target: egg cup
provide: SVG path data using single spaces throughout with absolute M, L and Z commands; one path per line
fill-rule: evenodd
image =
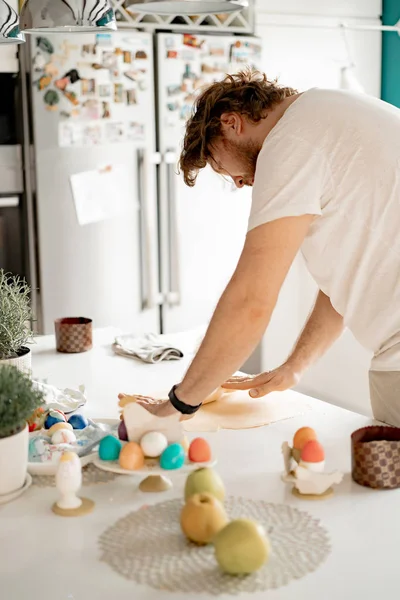
M 285 471 L 281 479 L 286 483 L 293 483 L 292 492 L 296 497 L 307 500 L 319 500 L 326 499 L 332 496 L 334 492 L 332 486 L 341 482 L 343 478 L 343 474 L 337 471 L 330 473 L 318 472 L 305 467 L 298 463 L 295 457 L 298 456 L 289 445 L 286 441 L 282 446 L 282 452 L 284 460 Z

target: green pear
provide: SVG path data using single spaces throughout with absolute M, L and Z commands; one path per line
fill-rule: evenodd
M 221 530 L 217 534 L 213 540 L 216 559 L 221 569 L 226 573 L 233 575 L 241 575 L 253 573 L 262 567 L 268 560 L 270 553 L 270 545 L 264 529 L 260 524 L 248 519 L 238 519 L 232 521 Z
M 200 468 L 191 473 L 187 478 L 186 482 L 184 496 L 185 494 L 185 501 L 195 494 L 204 493 L 210 493 L 223 503 L 225 496 L 225 490 L 223 482 L 219 475 L 210 468 Z

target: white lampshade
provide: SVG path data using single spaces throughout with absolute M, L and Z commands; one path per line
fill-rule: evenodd
M 0 0 L 0 44 L 7 43 L 19 44 L 25 42 L 25 38 L 19 28 L 19 19 L 17 14 L 14 9 L 9 6 L 5 0 Z
M 117 29 L 114 11 L 109 0 L 25 0 L 20 16 L 20 28 L 27 33 L 57 33 L 61 32 L 70 33 L 95 32 L 102 29 L 113 30 Z
M 199 0 L 134 0 L 128 3 L 131 12 L 166 15 L 191 15 L 214 14 L 219 14 L 235 12 L 239 11 L 248 6 L 248 0 L 207 0 L 203 1 Z

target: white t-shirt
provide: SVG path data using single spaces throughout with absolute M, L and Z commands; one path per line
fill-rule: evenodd
M 344 318 L 345 324 L 364 347 L 375 352 L 370 368 L 378 370 L 400 370 L 400 110 L 380 100 L 361 94 L 335 90 L 311 89 L 294 101 L 268 135 L 258 157 L 248 230 L 282 217 L 310 214 L 317 215 L 302 246 L 302 252 L 309 270 L 319 287 L 331 300 L 333 306 Z

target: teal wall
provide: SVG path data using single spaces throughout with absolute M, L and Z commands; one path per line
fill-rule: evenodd
M 395 32 L 382 32 L 382 74 L 381 95 L 382 99 L 400 108 L 400 36 Z M 383 7 L 382 20 L 384 25 L 395 25 L 400 18 L 400 0 L 383 0 Z

